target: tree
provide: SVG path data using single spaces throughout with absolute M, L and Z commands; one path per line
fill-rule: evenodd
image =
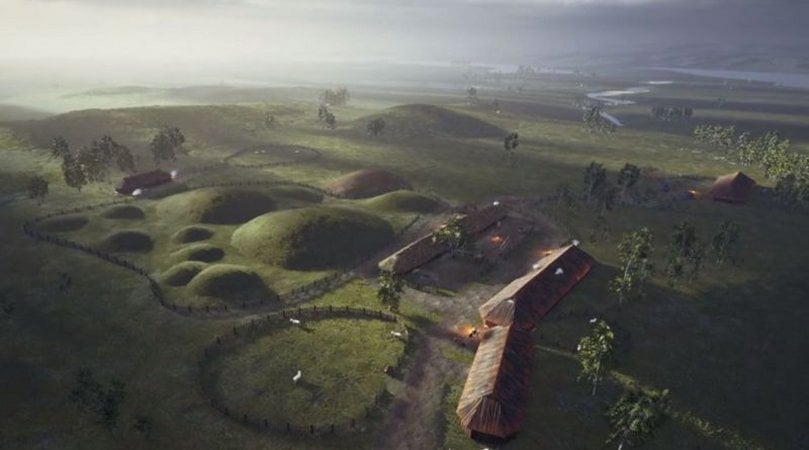
M 40 176 L 33 176 L 29 181 L 27 186 L 28 194 L 29 198 L 37 200 L 38 204 L 41 204 L 44 199 L 47 195 L 49 191 L 49 184 L 47 180 Z
M 640 177 L 640 170 L 638 166 L 628 163 L 626 163 L 620 170 L 617 177 L 617 183 L 620 188 L 620 202 L 624 201 L 626 191 L 637 183 Z
M 510 132 L 504 139 L 504 149 L 506 153 L 506 158 L 509 165 L 513 160 L 513 154 L 516 149 L 520 144 L 519 138 L 519 134 L 516 132 Z
M 606 211 L 613 209 L 619 191 L 617 187 L 608 182 L 603 182 L 597 190 L 595 195 L 596 203 L 596 210 L 598 214 L 598 217 L 603 219 Z
M 80 191 L 82 187 L 88 183 L 84 170 L 78 158 L 69 154 L 64 157 L 61 167 L 64 179 L 67 186 L 74 188 Z
M 725 220 L 720 226 L 719 230 L 714 236 L 712 240 L 712 250 L 714 254 L 716 264 L 721 266 L 728 260 L 733 262 L 740 234 L 740 228 L 738 224 L 730 220 Z
M 675 226 L 671 236 L 669 248 L 669 259 L 666 272 L 670 283 L 672 285 L 681 279 L 683 275 L 688 274 L 692 280 L 698 275 L 704 254 L 704 248 L 697 236 L 695 227 L 686 220 Z
M 68 143 L 65 139 L 60 136 L 53 139 L 50 148 L 50 159 L 59 159 L 63 160 L 66 156 L 70 155 L 70 148 Z
M 161 161 L 176 160 L 177 152 L 185 141 L 185 137 L 177 127 L 164 127 L 156 134 L 150 144 L 150 150 L 156 163 L 159 164 Z
M 469 87 L 466 92 L 467 92 L 467 100 L 472 104 L 477 104 L 478 102 L 478 92 L 476 88 L 474 87 Z
M 75 405 L 81 409 L 95 414 L 99 423 L 108 428 L 114 427 L 120 412 L 120 405 L 123 401 L 125 397 L 125 384 L 118 380 L 112 380 L 107 388 L 96 380 L 92 372 L 87 369 L 81 369 L 76 376 L 76 385 L 69 395 L 70 399 Z
M 382 133 L 384 129 L 386 124 L 383 118 L 377 118 L 370 121 L 367 126 L 368 133 L 373 136 L 377 136 Z
M 84 177 L 87 183 L 99 183 L 105 179 L 105 167 L 98 143 L 94 141 L 89 147 L 85 146 L 80 149 L 76 159 L 81 171 L 84 173 Z
M 612 330 L 605 321 L 601 320 L 596 323 L 590 335 L 581 338 L 577 348 L 577 357 L 581 365 L 581 370 L 578 380 L 585 379 L 592 384 L 592 395 L 595 396 L 598 384 L 601 380 L 602 373 L 606 370 L 608 361 L 613 349 L 612 343 L 614 339 L 614 334 Z
M 608 410 L 607 416 L 612 426 L 613 430 L 606 443 L 619 442 L 618 449 L 622 450 L 625 445 L 635 446 L 640 445 L 653 436 L 656 429 L 668 413 L 669 405 L 669 393 L 667 389 L 661 391 L 636 389 L 630 389 L 624 393 L 620 399 Z
M 621 267 L 619 275 L 610 282 L 609 289 L 619 298 L 619 304 L 628 299 L 645 295 L 645 284 L 654 272 L 654 267 L 650 260 L 652 254 L 654 250 L 653 243 L 653 233 L 645 227 L 624 236 L 618 247 Z
M 602 164 L 593 161 L 585 170 L 584 176 L 585 192 L 585 200 L 589 203 L 594 196 L 592 195 L 604 186 L 606 179 L 606 170 Z
M 556 191 L 556 197 L 558 205 L 569 209 L 575 205 L 576 198 L 572 189 L 568 183 L 562 183 L 557 186 Z
M 615 125 L 611 122 L 603 117 L 602 112 L 602 108 L 599 106 L 592 106 L 586 110 L 583 116 L 583 121 L 588 132 L 593 133 L 593 132 L 610 133 L 615 132 Z
M 334 114 L 328 111 L 327 110 L 324 120 L 326 124 L 326 126 L 330 129 L 335 129 L 336 127 L 336 118 Z
M 461 225 L 459 220 L 457 217 L 453 217 L 443 226 L 432 233 L 432 243 L 437 244 L 446 245 L 449 249 L 451 257 L 454 257 L 455 253 L 465 245 L 467 241 L 467 234 L 465 230 Z
M 383 304 L 388 306 L 391 311 L 398 313 L 401 296 L 403 292 L 404 284 L 401 277 L 391 271 L 381 271 L 378 278 L 379 288 L 377 292 L 377 297 L 381 302 Z

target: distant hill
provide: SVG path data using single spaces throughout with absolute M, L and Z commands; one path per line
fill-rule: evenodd
M 49 116 L 50 114 L 45 112 L 17 105 L 0 104 L 0 122 L 4 122 L 24 120 L 42 119 Z
M 385 120 L 385 126 L 380 136 L 390 136 L 398 138 L 410 138 L 443 136 L 463 138 L 501 137 L 507 134 L 504 130 L 492 124 L 469 115 L 438 106 L 423 104 L 409 104 L 390 108 L 376 114 L 359 119 L 356 123 L 356 131 L 367 134 L 367 125 L 371 120 L 380 119 Z

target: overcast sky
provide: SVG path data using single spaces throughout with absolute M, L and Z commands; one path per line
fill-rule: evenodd
M 0 59 L 90 58 L 105 61 L 137 61 L 145 64 L 169 61 L 223 63 L 246 61 L 343 60 L 466 60 L 521 63 L 527 55 L 611 50 L 699 43 L 745 45 L 756 43 L 806 45 L 809 41 L 809 0 L 346 0 L 0 0 Z

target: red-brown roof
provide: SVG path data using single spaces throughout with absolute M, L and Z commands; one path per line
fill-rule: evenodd
M 531 332 L 511 327 L 497 327 L 486 329 L 481 335 L 481 341 L 470 369 L 456 412 L 465 431 L 472 437 L 478 439 L 507 439 L 520 430 L 525 418 L 532 371 L 533 355 L 533 341 Z
M 734 203 L 745 203 L 748 199 L 753 189 L 756 184 L 754 180 L 741 172 L 737 172 L 724 175 L 718 177 L 710 189 L 708 194 L 713 200 Z
M 173 179 L 170 174 L 161 170 L 153 170 L 153 171 L 141 173 L 130 176 L 124 178 L 122 184 L 115 190 L 120 193 L 130 195 L 136 190 L 155 186 L 169 182 Z
M 495 325 L 508 326 L 513 324 L 521 329 L 533 329 L 552 307 L 589 272 L 593 264 L 592 258 L 585 252 L 576 246 L 570 245 L 553 251 L 538 262 L 536 268 L 521 277 L 514 280 L 479 308 L 479 312 L 485 324 L 491 326 Z

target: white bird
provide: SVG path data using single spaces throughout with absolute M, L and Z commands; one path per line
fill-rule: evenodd
M 391 331 L 390 334 L 396 337 L 402 337 L 402 333 L 400 332 L 395 331 Z
M 592 325 L 592 323 L 596 323 L 597 322 L 597 318 L 593 318 L 589 321 Z
M 132 193 L 133 196 L 138 196 L 142 194 L 142 189 L 135 189 Z
M 500 204 L 500 202 L 498 201 L 494 201 L 493 204 L 493 206 L 499 206 Z
M 294 383 L 296 383 L 301 379 L 302 375 L 302 371 L 300 370 L 299 369 L 295 375 L 294 375 L 292 379 Z
M 172 180 L 176 178 L 178 174 L 178 170 L 175 169 L 170 172 L 170 177 L 171 175 Z
M 538 270 L 539 269 L 541 265 L 537 262 L 538 263 L 533 264 L 533 266 L 532 266 L 534 270 Z
M 572 245 L 575 246 L 579 246 L 580 242 L 579 240 L 575 239 L 573 240 L 572 241 Z
M 555 270 L 555 275 L 560 275 L 564 274 L 564 270 L 560 267 L 561 268 L 557 268 L 556 272 Z
M 300 320 L 292 318 L 289 319 L 291 323 L 296 325 L 300 325 Z

